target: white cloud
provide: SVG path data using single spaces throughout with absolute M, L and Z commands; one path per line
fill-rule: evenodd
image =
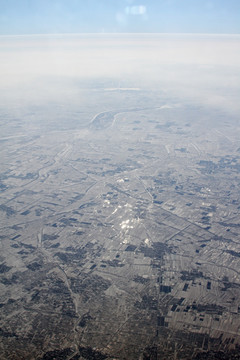
M 137 6 L 127 6 L 125 9 L 125 13 L 128 15 L 144 15 L 146 12 L 146 7 L 143 5 L 139 5 Z

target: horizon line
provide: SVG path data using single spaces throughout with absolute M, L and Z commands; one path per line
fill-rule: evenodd
M 0 37 L 11 37 L 42 36 L 58 36 L 79 35 L 100 35 L 98 36 L 107 35 L 184 35 L 215 36 L 240 36 L 240 33 L 214 33 L 186 32 L 134 32 L 78 32 L 74 33 L 70 32 L 65 32 L 67 33 L 38 33 L 28 34 L 30 33 L 22 34 L 0 34 Z

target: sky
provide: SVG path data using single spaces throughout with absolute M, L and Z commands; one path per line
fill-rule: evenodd
M 0 35 L 48 34 L 67 33 L 130 33 L 142 33 L 146 32 L 155 33 L 195 33 L 236 34 L 240 34 L 240 0 L 234 0 L 116 0 L 0 0 Z

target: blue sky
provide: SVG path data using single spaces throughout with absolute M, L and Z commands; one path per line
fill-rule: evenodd
M 4 35 L 13 34 L 34 34 L 57 33 L 75 33 L 88 32 L 92 33 L 109 32 L 149 32 L 172 33 L 240 33 L 240 0 L 121 0 L 0 0 L 0 34 Z

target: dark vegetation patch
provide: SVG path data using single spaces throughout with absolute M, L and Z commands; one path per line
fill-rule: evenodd
M 212 238 L 212 240 L 225 242 L 229 243 L 233 241 L 232 240 L 228 238 L 226 238 L 220 235 L 221 236 L 217 235 L 214 235 Z
M 31 250 L 30 252 L 25 250 L 22 250 L 18 252 L 18 254 L 22 255 L 29 255 L 27 254 L 31 253 Z M 25 257 L 26 257 L 27 256 L 25 256 Z
M 53 244 L 48 248 L 58 248 L 60 245 L 60 243 L 55 243 L 57 244 Z
M 36 248 L 36 247 L 30 244 L 27 244 L 20 242 L 20 245 L 26 249 L 33 250 L 37 249 Z
M 27 265 L 27 268 L 32 271 L 34 271 L 39 270 L 42 266 L 43 265 L 37 262 L 33 262 L 33 263 Z
M 223 227 L 228 227 L 239 228 L 240 227 L 240 223 L 235 223 L 237 224 L 233 223 L 219 222 L 219 224 L 225 226 Z
M 101 262 L 109 266 L 114 267 L 122 267 L 126 265 L 122 264 L 120 260 L 114 259 L 112 260 L 103 261 Z
M 158 306 L 158 300 L 153 297 L 149 295 L 144 295 L 142 298 L 142 300 L 135 303 L 135 307 L 142 310 L 157 310 Z
M 80 345 L 79 350 L 80 357 L 81 355 L 84 359 L 91 360 L 103 360 L 107 358 L 107 355 L 104 354 L 98 351 L 93 349 L 90 347 L 81 347 Z
M 199 170 L 204 174 L 211 174 L 219 172 L 221 172 L 225 169 L 230 169 L 236 172 L 240 172 L 240 165 L 237 161 L 239 160 L 237 158 L 229 156 L 225 156 L 227 157 L 222 158 L 216 163 L 212 162 L 214 161 L 201 160 L 198 162 L 198 166 L 199 164 L 201 168 Z
M 180 279 L 184 281 L 191 281 L 191 280 L 193 281 L 198 278 L 204 278 L 203 273 L 200 271 L 194 270 L 190 272 L 186 271 L 182 271 L 181 274 L 181 275 Z
M 46 352 L 42 358 L 40 359 L 43 360 L 64 360 L 68 359 L 71 354 L 73 354 L 74 351 L 70 348 L 65 348 L 67 349 L 59 350 L 55 350 Z
M 43 234 L 42 239 L 44 241 L 51 241 L 56 239 L 60 236 L 56 234 L 55 235 L 53 234 L 54 235 L 48 234 Z
M 25 216 L 29 214 L 30 212 L 30 210 L 27 210 L 19 214 Z
M 1 191 L 5 191 L 7 188 L 7 186 L 1 182 L 0 183 L 0 189 Z
M 240 349 L 239 345 L 236 349 L 227 351 L 210 351 L 198 353 L 194 359 L 192 360 L 239 360 L 240 358 Z
M 144 255 L 144 256 L 157 259 L 162 259 L 164 253 L 169 253 L 170 251 L 170 250 L 166 244 L 159 242 L 154 242 L 152 245 L 152 247 L 148 247 L 142 246 L 141 245 L 140 250 Z
M 1 283 L 7 286 L 9 285 L 13 285 L 13 284 L 17 283 L 17 278 L 14 277 L 14 274 L 11 279 L 9 279 L 5 277 L 4 277 L 1 279 L 0 280 Z
M 202 171 L 200 172 L 204 174 L 208 174 L 215 173 L 218 169 L 218 165 L 212 162 L 213 161 L 200 160 L 200 162 L 198 164 L 202 167 L 198 170 Z
M 87 251 L 83 248 L 80 248 L 76 249 L 72 248 L 71 252 L 58 252 L 53 256 L 57 256 L 62 262 L 67 264 L 68 262 L 69 264 L 73 261 L 79 261 L 85 258 L 86 254 Z M 56 245 L 55 246 L 56 248 Z
M 166 293 L 166 294 L 171 292 L 171 286 L 167 285 L 160 285 L 160 292 Z
M 201 313 L 202 312 L 209 314 L 215 314 L 222 315 L 223 310 L 224 312 L 224 307 L 220 306 L 221 305 L 211 304 L 206 304 L 208 305 L 202 304 L 194 304 L 191 306 L 193 310 L 197 310 L 196 311 Z
M 41 308 L 47 309 L 48 313 L 55 313 L 56 310 L 62 317 L 71 318 L 76 318 L 75 307 L 69 290 L 64 281 L 60 279 L 55 277 L 55 274 L 51 274 L 47 279 L 46 287 L 39 287 L 38 277 L 36 274 L 36 281 L 34 289 L 32 283 L 26 286 L 26 290 L 31 291 L 32 295 L 31 301 L 35 303 L 41 304 Z
M 150 346 L 152 347 L 147 347 L 144 351 L 143 356 L 143 360 L 154 360 L 158 359 L 158 355 L 160 355 L 158 351 L 158 350 L 157 346 Z
M 224 276 L 222 280 L 223 282 L 224 288 L 220 289 L 223 291 L 227 291 L 230 288 L 238 288 L 238 289 L 240 288 L 240 284 L 236 283 L 230 282 L 227 276 Z
M 84 314 L 81 319 L 78 325 L 83 328 L 84 327 L 86 326 L 88 321 L 92 319 L 93 319 L 91 315 L 87 314 Z
M 156 204 L 160 205 L 164 202 L 159 200 L 158 200 L 154 200 L 153 203 Z
M 1 210 L 6 213 L 7 216 L 11 216 L 15 214 L 16 212 L 15 210 L 10 207 L 7 206 L 3 204 L 1 205 L 0 206 L 0 210 Z
M 124 250 L 126 251 L 130 251 L 131 252 L 136 251 L 134 250 L 138 247 L 134 245 L 129 244 L 131 245 L 128 245 L 126 249 Z
M 10 240 L 15 240 L 20 237 L 22 236 L 19 234 L 15 236 Z
M 2 274 L 7 272 L 12 268 L 4 264 L 0 264 L 0 274 Z
M 235 257 L 240 257 L 240 252 L 238 252 L 231 250 L 226 250 L 226 252 Z
M 137 277 L 134 277 L 133 281 L 138 283 L 145 284 L 149 282 L 151 280 L 149 278 L 145 278 L 140 276 L 135 276 Z
M 184 153 L 188 152 L 187 151 L 187 149 L 185 148 L 179 148 L 177 149 L 174 150 Z
M 0 328 L 0 337 L 10 338 L 12 337 L 16 337 L 16 338 L 18 337 L 16 333 L 3 330 L 4 329 Z
M 108 289 L 108 288 L 111 284 L 111 282 L 97 275 L 93 275 L 89 276 L 89 274 L 87 277 L 83 279 L 75 278 L 71 278 L 71 288 L 73 292 L 81 294 L 84 300 L 86 301 L 90 298 L 95 298 L 93 297 L 98 296 Z

